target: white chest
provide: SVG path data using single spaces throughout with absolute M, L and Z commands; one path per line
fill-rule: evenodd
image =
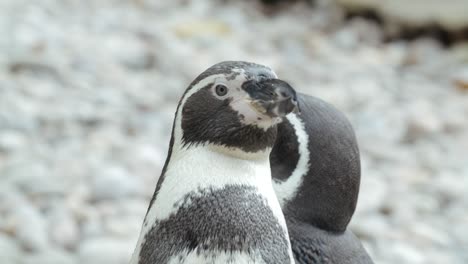
M 183 252 L 176 256 L 172 257 L 168 263 L 171 264 L 224 264 L 228 263 L 237 264 L 266 264 L 258 257 L 249 255 L 245 253 L 238 253 L 230 254 L 223 252 L 211 252 L 205 255 L 201 254 Z
M 273 220 L 281 226 L 282 236 L 286 237 L 288 250 L 291 261 L 292 257 L 286 225 L 280 206 L 273 189 L 268 155 L 254 159 L 242 159 L 238 157 L 222 154 L 213 151 L 205 147 L 194 147 L 189 149 L 175 153 L 171 159 L 162 184 L 156 198 L 145 219 L 137 246 L 131 263 L 138 263 L 140 252 L 145 241 L 145 235 L 159 223 L 179 212 L 182 202 L 187 207 L 187 193 L 195 194 L 207 189 L 214 190 L 221 189 L 228 185 L 241 186 L 249 186 L 255 188 L 256 192 L 267 204 L 273 214 Z M 172 256 L 169 263 L 260 263 L 261 258 L 255 257 L 242 252 L 232 253 L 218 253 L 202 254 L 192 251 L 182 251 Z

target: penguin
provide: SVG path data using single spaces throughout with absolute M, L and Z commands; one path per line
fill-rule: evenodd
M 344 114 L 330 104 L 314 97 L 298 93 L 298 101 L 301 108 L 301 114 L 292 113 L 287 115 L 284 122 L 278 125 L 278 136 L 270 157 L 271 168 L 275 191 L 281 205 L 286 220 L 295 259 L 297 264 L 327 263 L 342 264 L 368 264 L 373 262 L 359 240 L 347 227 L 355 210 L 360 186 L 360 159 L 358 145 L 352 126 Z
M 273 70 L 265 66 L 247 62 L 227 61 L 216 64 L 202 73 L 189 85 L 178 104 L 173 125 L 167 158 L 143 223 L 137 245 L 130 264 L 201 263 L 262 263 L 275 264 L 294 263 L 286 222 L 273 188 L 269 158 L 277 136 L 277 128 L 287 114 L 297 112 L 299 108 L 295 90 L 287 83 L 277 78 Z

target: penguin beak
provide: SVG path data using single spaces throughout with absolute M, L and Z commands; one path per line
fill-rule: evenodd
M 251 80 L 244 83 L 242 87 L 249 95 L 251 98 L 251 105 L 256 111 L 273 118 L 279 117 L 283 117 L 292 112 L 299 113 L 300 111 L 295 90 L 286 82 L 279 79 L 268 79 L 260 81 Z

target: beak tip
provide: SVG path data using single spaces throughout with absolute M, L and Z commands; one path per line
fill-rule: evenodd
M 293 111 L 293 113 L 297 114 L 301 114 L 301 112 L 300 108 L 296 106 Z
M 266 114 L 272 117 L 283 117 L 291 113 L 300 114 L 300 110 L 295 91 L 287 82 L 279 79 L 269 79 L 259 82 L 254 82 L 250 81 L 243 85 L 245 90 L 246 90 L 259 107 L 265 110 Z

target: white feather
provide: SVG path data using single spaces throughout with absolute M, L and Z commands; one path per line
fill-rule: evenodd
M 227 263 L 240 264 L 265 264 L 260 255 L 261 254 L 253 255 L 248 254 L 239 252 L 235 253 L 221 252 L 198 252 L 196 250 L 189 252 L 182 252 L 178 255 L 171 257 L 167 264 L 183 264 L 187 263 L 194 264 L 223 264 Z

